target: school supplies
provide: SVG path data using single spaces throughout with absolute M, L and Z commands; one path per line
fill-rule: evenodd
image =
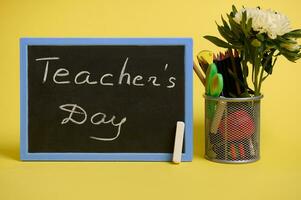
M 229 50 L 224 53 L 219 53 L 215 55 L 214 56 L 214 62 L 217 66 L 218 72 L 222 74 L 224 82 L 224 86 L 223 91 L 222 93 L 224 97 L 241 97 L 244 91 L 244 87 L 243 86 L 244 82 L 243 77 L 242 70 L 241 68 L 239 55 L 237 51 L 232 52 L 232 50 Z
M 223 87 L 223 78 L 221 74 L 218 73 L 214 75 L 211 82 L 210 87 L 210 95 L 213 96 L 217 97 L 218 96 L 221 94 Z
M 213 79 L 213 78 L 217 73 L 217 68 L 215 64 L 213 63 L 211 63 L 208 68 L 206 74 L 206 79 L 205 90 L 207 95 L 211 96 L 210 87 L 212 83 Z
M 177 124 L 175 138 L 174 148 L 173 155 L 173 159 L 172 159 L 174 163 L 179 164 L 181 161 L 182 153 L 183 141 L 184 137 L 185 123 L 181 121 L 178 121 Z
M 250 138 L 255 131 L 255 125 L 253 119 L 246 111 L 242 110 L 238 110 L 233 112 L 229 114 L 228 115 L 226 119 L 222 119 L 219 129 L 220 132 L 225 139 L 226 136 L 229 141 L 237 141 Z M 224 126 L 225 122 L 227 125 L 227 127 Z
M 202 73 L 198 68 L 196 63 L 194 61 L 193 64 L 193 68 L 196 74 L 200 80 L 203 85 L 205 86 L 205 82 L 206 82 L 205 78 Z
M 211 123 L 210 133 L 216 134 L 218 130 L 219 126 L 220 123 L 225 109 L 227 104 L 227 103 L 223 101 L 219 101 L 217 104 L 217 109 L 216 107 L 215 115 Z
M 197 56 L 198 61 L 204 73 L 206 73 L 207 69 L 209 64 L 213 62 L 213 58 L 214 56 L 213 52 L 206 50 L 202 50 L 204 51 L 200 51 Z
M 212 146 L 212 154 L 216 154 L 216 156 L 221 156 L 223 151 L 226 157 L 220 159 L 227 159 L 231 160 L 244 159 L 251 156 L 255 156 L 255 150 L 252 136 L 255 131 L 255 124 L 252 116 L 245 109 L 237 110 L 231 110 L 231 102 L 227 103 L 228 102 L 221 99 L 216 100 L 212 100 L 207 102 L 206 107 L 206 119 L 209 123 L 209 135 L 210 143 Z M 245 97 L 244 95 L 250 91 L 245 88 L 242 69 L 238 52 L 229 49 L 224 53 L 213 54 L 211 51 L 201 51 L 197 56 L 198 62 L 200 67 L 196 68 L 196 63 L 193 64 L 196 72 L 203 84 L 205 79 L 205 95 L 211 97 Z M 206 78 L 202 75 L 206 73 Z M 201 78 L 198 74 L 202 74 Z

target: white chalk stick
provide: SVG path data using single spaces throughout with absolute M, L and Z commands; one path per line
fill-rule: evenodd
M 173 159 L 172 159 L 174 163 L 180 163 L 181 161 L 182 154 L 183 142 L 184 137 L 185 123 L 181 121 L 178 121 L 177 124 L 176 128 L 175 141 L 174 146 Z

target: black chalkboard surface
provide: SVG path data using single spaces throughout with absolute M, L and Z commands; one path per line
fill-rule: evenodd
M 190 54 L 192 46 L 190 39 L 87 39 L 27 38 L 21 40 L 21 159 L 26 160 L 146 160 L 150 161 L 171 160 L 177 121 L 184 121 L 186 125 L 185 134 L 185 142 L 183 150 L 183 160 L 191 160 L 192 145 L 191 108 L 192 67 Z

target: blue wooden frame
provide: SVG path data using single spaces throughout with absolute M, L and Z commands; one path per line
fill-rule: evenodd
M 182 161 L 191 161 L 193 153 L 193 108 L 192 110 L 193 102 L 193 79 L 192 75 L 193 63 L 192 49 L 193 45 L 191 38 L 20 38 L 20 110 L 20 124 L 21 122 L 20 129 L 21 134 L 20 138 L 21 142 L 20 141 L 21 160 L 78 160 L 97 161 L 95 160 L 104 161 L 172 161 L 172 153 L 28 153 L 28 84 L 27 75 L 28 70 L 27 49 L 28 45 L 184 45 L 185 47 L 185 153 L 182 154 Z

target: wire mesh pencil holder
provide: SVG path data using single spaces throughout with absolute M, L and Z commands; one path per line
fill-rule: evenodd
M 214 97 L 204 95 L 205 99 L 205 158 L 212 161 L 224 163 L 245 163 L 257 161 L 260 156 L 260 101 L 263 96 L 250 97 L 246 98 L 236 98 Z

